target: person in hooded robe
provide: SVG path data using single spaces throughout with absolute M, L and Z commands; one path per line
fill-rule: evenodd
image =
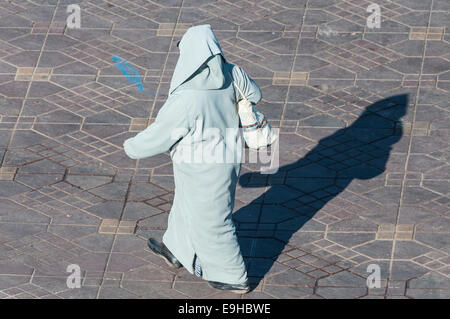
M 240 171 L 242 151 L 242 139 L 239 129 L 240 122 L 236 107 L 236 101 L 240 99 L 240 94 L 233 88 L 233 80 L 237 84 L 251 103 L 256 104 L 261 100 L 261 92 L 258 86 L 240 67 L 227 62 L 217 39 L 210 25 L 200 25 L 189 28 L 178 43 L 180 54 L 171 80 L 168 98 L 158 113 L 154 122 L 143 131 L 124 142 L 124 150 L 131 159 L 145 158 L 169 151 L 173 162 L 173 167 L 175 187 L 173 204 L 168 219 L 168 226 L 161 243 L 151 237 L 148 241 L 148 246 L 155 253 L 164 258 L 169 265 L 177 267 L 184 266 L 190 273 L 199 275 L 214 288 L 239 293 L 249 292 L 249 285 L 246 267 L 241 252 L 232 215 L 236 187 Z

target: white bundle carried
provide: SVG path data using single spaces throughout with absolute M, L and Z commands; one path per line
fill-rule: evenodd
M 265 148 L 275 142 L 278 137 L 276 133 L 274 132 L 262 113 L 249 101 L 247 99 L 237 84 L 233 80 L 233 83 L 240 93 L 242 98 L 237 104 L 238 113 L 240 118 L 243 136 L 248 148 L 255 149 Z

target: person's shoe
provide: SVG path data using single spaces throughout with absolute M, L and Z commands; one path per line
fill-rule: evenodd
M 147 243 L 152 252 L 161 257 L 162 257 L 169 266 L 177 268 L 181 268 L 183 266 L 182 265 L 163 243 L 159 243 L 159 242 L 152 238 L 149 238 Z
M 250 287 L 247 281 L 245 284 L 229 284 L 218 282 L 212 281 L 208 281 L 208 284 L 213 288 L 221 290 L 226 290 L 234 293 L 243 294 L 247 293 L 250 291 Z

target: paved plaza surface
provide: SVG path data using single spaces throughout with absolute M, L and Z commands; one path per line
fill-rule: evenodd
M 381 9 L 381 28 L 366 27 L 368 0 L 109 0 L 70 0 L 0 1 L 0 298 L 450 298 L 450 216 L 449 212 L 450 144 L 450 2 L 446 0 L 375 0 Z M 141 160 L 127 158 L 121 144 L 150 124 L 165 101 L 178 53 L 176 43 L 190 26 L 211 23 L 228 61 L 242 67 L 261 86 L 263 98 L 258 105 L 274 128 L 280 128 L 279 171 L 271 175 L 261 175 L 257 164 L 243 163 L 234 216 L 253 291 L 243 296 L 216 290 L 183 269 L 175 271 L 147 249 L 147 237 L 162 239 L 174 193 L 172 165 L 168 153 Z M 122 57 L 142 77 L 143 90 L 125 77 L 111 58 Z M 66 27 L 67 5 L 80 4 L 81 29 Z M 81 288 L 67 287 L 67 267 L 74 264 L 81 268 Z M 379 287 L 368 288 L 366 277 L 380 273 Z

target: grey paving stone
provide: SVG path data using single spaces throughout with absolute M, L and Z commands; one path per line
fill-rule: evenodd
M 16 68 L 12 66 L 9 64 L 2 62 L 0 62 L 0 69 L 2 72 L 3 73 L 10 73 L 12 74 L 16 72 Z
M 0 196 L 4 197 L 8 197 L 20 194 L 31 190 L 32 189 L 16 182 L 12 181 L 0 181 Z
M 38 161 L 22 166 L 19 170 L 24 173 L 64 173 L 65 171 L 65 167 L 49 160 L 48 159 L 45 159 Z
M 313 292 L 312 288 L 308 287 L 285 286 L 279 286 L 265 285 L 263 289 L 265 293 L 278 298 L 285 298 L 294 299 L 303 298 L 307 296 L 312 294 Z
M 349 218 L 335 223 L 329 226 L 329 230 L 334 231 L 363 231 L 374 232 L 377 230 L 377 226 L 373 223 L 365 220 L 366 219 L 359 218 L 355 217 L 357 218 Z
M 76 240 L 74 242 L 82 247 L 91 251 L 100 252 L 109 252 L 111 249 L 114 237 L 113 235 L 109 234 L 92 234 Z
M 99 297 L 102 299 L 134 299 L 139 298 L 139 296 L 128 291 L 124 289 L 113 287 L 102 287 L 100 293 Z
M 107 184 L 90 190 L 90 192 L 96 195 L 101 197 L 106 200 L 122 200 L 125 196 L 128 186 L 127 184 L 123 183 L 116 183 L 112 182 L 114 183 Z
M 416 299 L 448 299 L 450 295 L 450 294 L 449 290 L 433 289 L 408 289 L 406 293 L 407 296 Z
M 441 91 L 426 89 L 425 87 L 424 89 L 420 89 L 418 103 L 423 104 L 436 104 L 442 102 L 444 102 L 448 100 L 448 94 L 445 93 Z
M 149 199 L 162 194 L 166 193 L 167 192 L 163 190 L 155 185 L 148 183 L 137 183 L 132 185 L 131 184 L 130 191 L 129 200 L 134 201 L 141 201 Z
M 408 261 L 394 261 L 393 263 L 391 276 L 390 279 L 393 280 L 408 280 L 422 275 L 428 272 L 428 270 L 418 265 Z
M 19 82 L 17 83 L 10 82 L 0 85 L 0 93 L 3 96 L 14 98 L 23 98 L 25 95 L 25 91 L 28 84 L 27 82 Z
M 450 288 L 450 280 L 446 277 L 438 273 L 432 272 L 418 278 L 410 280 L 408 284 L 408 289 L 407 291 L 409 295 L 410 291 L 410 289 L 418 289 L 422 288 L 429 289 L 446 289 Z
M 143 250 L 148 250 L 149 253 L 151 253 L 147 246 L 147 242 L 141 238 L 139 238 L 135 236 L 129 236 L 125 234 L 119 234 L 121 235 L 116 236 L 113 249 L 114 252 L 123 253 L 128 253 L 139 252 L 139 253 Z
M 19 182 L 29 187 L 36 189 L 52 184 L 62 181 L 64 175 L 62 174 L 25 174 L 17 173 L 15 176 L 15 181 Z
M 24 50 L 40 50 L 42 47 L 45 39 L 45 35 L 42 35 L 37 34 L 33 35 L 29 35 L 15 39 L 15 40 L 8 42 Z
M 0 281 L 2 277 L 3 278 L 7 280 L 7 276 L 3 276 L 6 275 L 27 276 L 31 276 L 33 272 L 33 268 L 30 267 L 13 261 L 2 261 L 0 262 L 1 268 L 1 272 Z M 4 289 L 3 286 L 2 289 Z
M 367 289 L 365 288 L 356 288 L 344 287 L 340 288 L 328 287 L 319 287 L 317 290 L 317 294 L 325 298 L 330 299 L 343 299 L 358 298 L 366 295 L 367 293 Z
M 418 256 L 426 253 L 432 250 L 430 248 L 415 242 L 404 242 L 398 241 L 395 245 L 395 249 L 394 258 L 399 259 L 412 259 Z
M 81 211 L 71 211 L 71 212 L 61 215 L 54 217 L 52 223 L 55 225 L 100 225 L 100 219 L 95 216 L 91 215 Z
M 100 175 L 112 175 L 116 174 L 114 168 L 107 164 L 103 162 L 99 161 L 91 161 L 89 162 L 85 162 L 81 164 L 76 165 L 70 168 L 69 171 L 71 174 Z
M 139 202 L 128 202 L 125 207 L 124 212 L 122 218 L 124 220 L 136 220 L 141 219 L 155 215 L 161 213 L 161 210 L 157 208 L 151 206 L 145 203 Z
M 444 52 L 449 50 L 450 49 L 450 45 L 444 42 L 438 41 L 440 42 L 431 42 L 428 44 L 425 52 L 426 56 L 441 56 L 445 53 Z M 431 62 L 438 63 L 446 63 L 443 61 L 433 61 Z M 437 72 L 440 73 L 443 71 L 439 69 Z
M 443 148 L 446 147 L 446 144 L 439 140 L 430 138 L 431 137 L 423 136 L 415 136 L 412 138 L 411 149 L 413 153 L 431 153 L 438 150 Z M 428 113 L 433 112 L 430 108 L 426 108 L 426 112 Z M 442 114 L 437 115 L 436 113 L 436 116 L 442 116 Z M 423 120 L 428 120 L 425 118 L 423 118 Z M 425 112 L 425 110 L 422 111 Z
M 342 271 L 333 275 L 331 275 L 325 278 L 318 280 L 318 286 L 321 287 L 335 286 L 344 287 L 366 287 L 366 280 L 356 275 L 346 271 Z
M 314 126 L 329 127 L 333 127 L 337 128 L 346 126 L 344 125 L 346 124 L 342 121 L 326 114 L 321 114 L 314 116 L 304 120 L 301 120 L 300 123 L 303 126 Z
M 371 241 L 375 239 L 375 234 L 373 233 L 338 233 L 329 232 L 326 238 L 337 244 L 350 248 L 354 247 L 354 246 L 363 244 L 369 241 Z
M 0 20 L 0 26 L 3 27 L 24 27 L 24 28 L 28 27 L 32 27 L 32 22 L 29 20 L 18 15 L 9 15 L 2 17 Z
M 367 198 L 372 199 L 378 202 L 385 204 L 396 204 L 400 195 L 401 189 L 398 187 L 384 187 L 364 194 Z
M 31 98 L 40 98 L 55 94 L 63 90 L 64 89 L 60 87 L 53 84 L 49 82 L 33 82 L 32 81 L 30 90 L 28 96 Z
M 105 201 L 105 202 L 90 206 L 90 207 L 86 208 L 87 211 L 101 218 L 106 219 L 117 219 L 121 216 L 123 208 L 123 202 L 117 200 L 117 197 L 116 200 L 118 201 Z
M 161 214 L 154 215 L 143 219 L 138 222 L 138 227 L 141 228 L 160 229 L 167 229 L 167 225 L 168 215 L 164 213 L 159 213 Z
M 111 125 L 103 124 L 105 125 L 89 124 L 83 124 L 81 130 L 101 139 L 105 139 L 112 136 L 123 132 L 128 131 L 128 125 Z
M 97 187 L 108 183 L 112 181 L 112 177 L 104 176 L 91 176 L 71 175 L 67 175 L 65 180 L 71 184 L 76 186 L 84 190 Z
M 443 247 L 448 246 L 448 234 L 446 233 L 435 233 L 437 234 L 429 233 L 416 233 L 415 235 L 415 239 L 419 242 L 423 243 L 438 249 L 445 248 Z
M 450 62 L 440 58 L 424 58 L 423 72 L 427 74 L 434 74 L 449 70 L 450 68 Z
M 47 113 L 38 117 L 37 122 L 54 123 L 52 122 L 59 123 L 81 123 L 82 119 L 81 117 L 74 114 L 70 112 L 63 110 L 58 110 L 53 112 Z
M 400 72 L 407 74 L 418 74 L 421 66 L 421 59 L 419 58 L 404 58 L 397 61 L 388 64 L 386 65 Z
M 403 202 L 406 204 L 416 204 L 422 202 L 431 200 L 437 197 L 438 196 L 437 194 L 420 187 L 407 187 L 405 190 L 403 197 Z
M 128 19 L 117 24 L 117 28 L 122 29 L 157 29 L 158 25 L 150 20 L 142 17 L 135 16 Z
M 70 133 L 77 131 L 80 129 L 80 125 L 76 124 L 44 124 L 46 125 L 40 124 L 34 124 L 33 128 L 44 135 L 51 137 L 57 137 Z
M 324 234 L 317 232 L 311 231 L 313 232 L 297 232 L 294 234 L 289 234 L 289 236 L 292 236 L 289 242 L 289 244 L 291 244 L 298 247 L 302 247 L 303 245 L 307 245 L 307 244 L 324 238 Z M 276 232 L 276 235 L 279 235 L 282 239 L 282 232 Z
M 402 43 L 410 37 L 406 34 L 398 33 L 368 33 L 364 35 L 364 39 L 366 39 L 372 42 L 379 44 L 383 46 L 395 46 L 397 42 L 398 43 L 400 44 Z M 423 48 L 423 41 L 416 41 L 417 43 L 421 43 Z M 399 51 L 396 46 L 396 52 L 400 52 Z
M 39 6 L 31 9 L 23 10 L 25 11 L 20 12 L 20 16 L 24 17 L 32 21 L 39 21 L 46 22 L 50 20 L 56 8 L 55 8 L 51 6 Z
M 172 284 L 171 282 L 156 282 L 152 283 L 148 282 L 130 281 L 123 281 L 123 288 L 129 291 L 142 297 L 151 299 L 162 298 L 186 298 L 186 296 L 174 290 L 170 289 Z
M 76 61 L 71 63 L 63 65 L 64 66 L 56 67 L 54 70 L 54 74 L 61 75 L 65 74 L 86 75 L 96 75 L 97 71 L 93 68 L 83 63 Z
M 97 226 L 85 225 L 81 226 L 77 225 L 50 225 L 49 230 L 48 232 L 63 238 L 67 240 L 71 240 L 85 236 L 97 232 L 98 228 Z
M 139 267 L 146 265 L 148 262 L 141 258 L 130 255 L 131 254 L 112 253 L 108 262 L 107 271 L 116 272 L 126 272 Z
M 38 67 L 57 67 L 63 64 L 65 64 L 74 61 L 71 58 L 61 53 L 52 51 L 43 51 L 41 57 L 39 61 Z
M 95 299 L 97 295 L 98 287 L 82 287 L 78 289 L 73 289 L 63 292 L 56 294 L 59 296 L 65 299 Z
M 15 286 L 29 282 L 31 276 L 16 276 L 4 275 L 0 275 L 0 289 L 4 290 Z

